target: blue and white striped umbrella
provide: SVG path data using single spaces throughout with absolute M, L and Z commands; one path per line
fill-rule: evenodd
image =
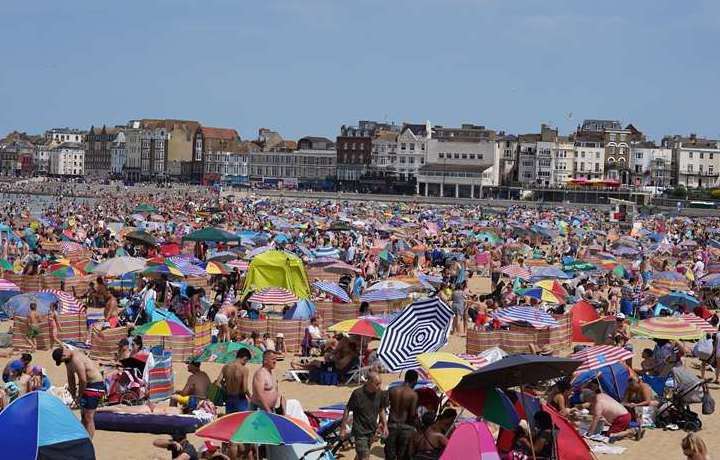
M 184 276 L 196 276 L 203 277 L 207 276 L 207 272 L 201 267 L 187 262 L 180 262 L 175 264 Z
M 408 293 L 406 290 L 396 289 L 382 289 L 378 290 L 367 291 L 360 296 L 360 300 L 364 302 L 378 302 L 385 301 L 402 300 L 408 298 Z
M 407 307 L 388 325 L 382 338 L 378 350 L 378 356 L 386 368 L 391 372 L 420 367 L 415 357 L 423 353 L 434 352 L 446 345 L 453 315 L 452 311 L 440 298 L 435 297 L 414 302 Z
M 312 284 L 312 286 L 322 291 L 330 294 L 340 299 L 344 302 L 348 303 L 352 302 L 347 292 L 344 290 L 336 283 L 328 281 L 317 281 Z
M 493 317 L 504 323 L 519 322 L 524 322 L 529 324 L 533 327 L 539 329 L 545 328 L 558 327 L 559 323 L 549 314 L 535 307 L 515 306 L 511 307 L 505 308 L 496 311 L 493 315 Z
M 313 251 L 313 255 L 318 258 L 323 257 L 338 259 L 340 257 L 340 253 L 338 249 L 331 247 L 321 247 L 317 248 Z

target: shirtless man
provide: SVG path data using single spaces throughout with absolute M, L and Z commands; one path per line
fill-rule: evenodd
M 636 376 L 630 376 L 629 383 L 625 394 L 624 403 L 625 407 L 631 409 L 638 407 L 642 407 L 646 406 L 655 407 L 659 405 L 659 403 L 655 397 L 652 388 L 646 383 L 642 381 Z
M 51 354 L 57 366 L 64 362 L 66 366 L 69 392 L 78 403 L 81 409 L 81 421 L 91 438 L 95 435 L 94 416 L 100 400 L 105 394 L 105 385 L 98 365 L 80 351 L 75 351 L 64 348 L 57 348 Z
M 274 412 L 279 403 L 280 398 L 277 379 L 271 374 L 276 365 L 276 356 L 275 352 L 268 350 L 263 353 L 263 360 L 262 367 L 255 371 L 252 382 L 253 390 L 251 410 L 260 409 L 269 412 Z
M 222 369 L 215 383 L 224 389 L 226 396 L 226 414 L 242 411 L 247 411 L 249 406 L 248 401 L 250 394 L 249 383 L 249 370 L 246 364 L 251 358 L 251 352 L 246 348 L 242 348 L 237 351 L 236 358 L 233 362 L 226 364 Z
M 105 321 L 113 328 L 119 324 L 118 303 L 114 295 L 113 296 L 108 290 L 105 298 L 104 317 Z
M 187 364 L 187 369 L 190 374 L 184 388 L 171 396 L 170 405 L 174 407 L 179 404 L 183 406 L 188 413 L 196 410 L 200 401 L 207 399 L 208 391 L 211 381 L 207 374 L 200 369 L 200 362 L 190 360 Z
M 27 340 L 31 349 L 31 353 L 37 351 L 37 345 L 36 338 L 40 333 L 40 316 L 37 310 L 37 305 L 34 303 L 30 303 L 29 307 L 30 311 L 29 311 L 27 327 L 28 327 L 26 335 Z
M 634 436 L 636 440 L 640 440 L 644 434 L 644 430 L 641 428 L 634 429 L 628 427 L 631 420 L 631 415 L 625 407 L 614 399 L 606 394 L 602 393 L 597 393 L 591 390 L 583 390 L 582 397 L 583 402 L 590 403 L 590 412 L 593 417 L 588 433 L 593 435 L 596 431 L 603 418 L 610 426 L 607 435 L 611 443 L 630 436 Z
M 419 395 L 413 390 L 418 380 L 418 373 L 414 370 L 406 371 L 403 385 L 392 388 L 389 393 L 390 410 L 388 420 L 388 435 L 385 446 L 385 458 L 389 460 L 409 460 L 410 456 L 410 444 L 416 429 L 415 429 L 417 413 L 416 408 Z

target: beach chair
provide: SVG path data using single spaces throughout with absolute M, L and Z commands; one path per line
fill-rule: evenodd
M 309 379 L 310 371 L 302 369 L 288 369 L 283 375 L 283 379 L 288 380 L 295 381 L 301 383 L 306 383 Z

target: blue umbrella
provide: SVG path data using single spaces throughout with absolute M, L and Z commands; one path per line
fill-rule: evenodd
M 313 283 L 313 287 L 330 294 L 340 299 L 344 302 L 349 303 L 352 301 L 346 291 L 336 283 L 328 281 L 317 281 Z
M 315 316 L 316 308 L 313 302 L 307 299 L 301 299 L 290 309 L 284 314 L 283 319 L 288 320 L 307 320 Z
M 46 392 L 31 392 L 14 401 L 0 414 L 0 442 L 4 458 L 30 460 L 40 459 L 55 460 L 67 459 L 84 460 L 95 460 L 95 455 L 93 445 L 86 430 L 72 412 L 57 398 Z
M 597 378 L 603 391 L 618 401 L 621 401 L 624 396 L 628 386 L 628 382 L 629 374 L 626 367 L 623 363 L 617 363 L 595 370 L 591 370 L 581 373 L 573 380 L 572 384 L 575 389 L 580 388 L 589 382 Z
M 685 292 L 676 291 L 661 297 L 657 300 L 661 303 L 667 306 L 675 306 L 677 305 L 685 307 L 689 307 L 693 308 L 698 306 L 701 302 L 699 300 Z
M 407 291 L 403 289 L 380 289 L 368 291 L 362 294 L 360 298 L 361 302 L 371 302 L 384 301 L 401 300 L 406 299 L 408 295 Z
M 38 315 L 47 315 L 52 304 L 58 301 L 58 299 L 54 294 L 46 292 L 35 292 L 16 295 L 8 300 L 2 308 L 9 316 L 28 317 L 31 303 L 36 303 Z
M 560 268 L 554 267 L 550 267 L 532 266 L 531 269 L 531 276 L 530 281 L 533 282 L 544 279 L 569 279 L 573 277 L 563 272 Z

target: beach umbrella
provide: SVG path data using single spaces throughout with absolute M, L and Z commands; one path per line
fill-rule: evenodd
M 158 211 L 159 210 L 155 207 L 149 204 L 145 203 L 141 203 L 134 208 L 132 212 L 135 213 L 153 213 Z
M 300 299 L 288 310 L 283 314 L 283 319 L 292 320 L 308 320 L 316 316 L 316 308 L 315 304 L 308 299 Z
M 0 269 L 7 271 L 13 271 L 13 266 L 10 262 L 5 259 L 0 259 Z
M 465 460 L 470 458 L 480 460 L 500 460 L 500 456 L 493 436 L 485 422 L 476 420 L 474 421 L 467 421 L 456 426 L 439 460 Z
M 506 394 L 500 388 L 487 388 L 467 390 L 456 388 L 451 390 L 449 396 L 451 400 L 473 413 L 473 414 L 486 420 L 495 423 L 504 428 L 509 429 L 514 429 L 520 421 L 520 417 L 517 412 L 512 402 Z
M 319 257 L 309 261 L 308 264 L 309 265 L 316 267 L 322 267 L 332 265 L 338 262 L 338 260 L 334 258 L 326 257 Z M 312 255 L 311 253 L 310 256 Z
M 553 293 L 559 298 L 565 299 L 569 295 L 566 289 L 556 280 L 544 280 L 534 283 L 535 287 L 536 286 Z
M 132 335 L 141 335 L 165 337 L 185 337 L 194 335 L 193 331 L 182 323 L 174 320 L 163 319 L 144 324 L 133 329 Z
M 572 277 L 556 267 L 534 266 L 531 269 L 531 280 L 552 279 L 569 279 Z
M 661 297 L 657 300 L 664 305 L 669 307 L 674 306 L 679 306 L 692 308 L 696 307 L 700 305 L 700 301 L 694 297 L 685 292 L 677 292 L 677 291 Z
M 242 236 L 240 236 L 218 228 L 208 227 L 194 232 L 183 237 L 183 241 L 195 241 L 199 242 L 202 241 L 223 242 L 240 241 Z
M 711 273 L 699 279 L 699 283 L 702 287 L 709 288 L 715 288 L 720 287 L 720 273 Z
M 372 338 L 381 338 L 384 334 L 387 327 L 373 320 L 362 318 L 345 320 L 328 327 L 328 331 L 344 333 Z
M 514 306 L 496 310 L 493 314 L 493 317 L 504 323 L 526 323 L 537 329 L 550 328 L 559 326 L 558 321 L 554 319 L 551 315 L 535 307 L 525 306 Z
M 223 442 L 270 445 L 297 444 L 316 444 L 322 440 L 311 427 L 296 419 L 262 411 L 254 412 L 238 412 L 221 417 L 215 421 L 200 428 L 195 434 L 199 437 Z
M 418 367 L 416 357 L 422 353 L 435 352 L 446 344 L 453 315 L 453 311 L 443 302 L 438 297 L 416 301 L 409 305 L 395 318 L 388 325 L 378 348 L 378 357 L 389 371 L 394 372 Z
M 266 245 L 266 246 L 259 247 L 250 251 L 247 252 L 245 256 L 246 259 L 251 259 L 258 255 L 259 255 L 270 250 L 274 249 L 273 246 Z
M 6 303 L 1 308 L 11 317 L 15 316 L 20 317 L 28 317 L 30 310 L 30 304 L 35 303 L 39 315 L 48 315 L 51 306 L 59 300 L 55 295 L 45 292 L 33 292 L 27 293 L 19 294 L 8 299 Z
M 293 293 L 285 289 L 277 287 L 268 287 L 252 294 L 247 300 L 252 302 L 269 305 L 282 305 L 295 303 L 299 300 Z
M 562 377 L 569 377 L 581 365 L 581 361 L 571 359 L 548 356 L 528 355 L 512 355 L 488 365 L 462 378 L 456 389 L 468 390 L 497 387 L 501 388 L 520 387 Z
M 477 367 L 472 365 L 469 361 L 451 353 L 443 352 L 432 352 L 430 353 L 424 353 L 417 356 L 417 361 L 428 377 L 433 380 L 439 389 L 445 393 L 450 392 L 459 382 L 463 376 L 474 371 Z
M 428 289 L 434 290 L 438 286 L 442 284 L 443 280 L 442 276 L 431 275 L 422 273 L 419 273 L 417 276 L 418 280 L 422 286 Z
M 193 264 L 186 260 L 177 262 L 172 262 L 168 258 L 169 262 L 168 265 L 172 266 L 173 265 L 186 277 L 190 276 L 197 277 L 206 277 L 207 273 L 203 267 Z
M 185 276 L 181 269 L 173 264 L 159 264 L 157 265 L 151 265 L 146 268 L 142 271 L 142 274 L 148 276 L 160 276 L 164 275 L 168 276 L 183 277 Z
M 231 270 L 224 264 L 220 262 L 213 261 L 209 261 L 205 267 L 205 271 L 210 275 L 226 275 L 230 274 Z
M 712 325 L 707 321 L 696 315 L 691 313 L 690 313 L 680 315 L 680 318 L 690 323 L 706 334 L 712 334 L 718 332 L 718 328 Z
M 401 300 L 406 299 L 409 295 L 406 290 L 392 289 L 379 289 L 377 290 L 367 291 L 360 295 L 360 302 L 377 302 L 388 301 Z
M 68 256 L 71 256 L 78 253 L 82 251 L 83 249 L 82 245 L 76 242 L 67 241 L 63 241 L 60 245 L 62 253 Z
M 64 405 L 62 401 L 48 392 L 37 391 L 26 394 L 14 401 L 0 413 L 0 441 L 4 458 L 11 459 L 34 460 L 38 459 L 51 460 L 95 460 L 95 455 L 93 445 L 86 430 L 70 409 Z
M 609 345 L 598 345 L 586 348 L 576 353 L 571 354 L 570 358 L 582 361 L 582 364 L 577 368 L 576 373 L 595 370 L 616 363 L 621 363 L 633 358 L 633 353 L 623 348 Z
M 522 288 L 515 291 L 519 296 L 525 296 L 549 303 L 560 304 L 565 302 L 565 298 L 561 297 L 554 293 L 545 289 L 537 287 L 530 287 L 528 288 Z
M 93 271 L 94 274 L 116 277 L 123 275 L 127 273 L 140 271 L 144 269 L 146 265 L 146 260 L 139 258 L 124 256 L 119 257 L 115 257 L 104 261 L 95 267 Z
M 56 301 L 60 303 L 61 313 L 78 313 L 83 307 L 80 301 L 77 300 L 73 294 L 61 290 L 51 289 L 44 289 L 38 292 L 43 293 L 48 293 L 53 295 L 56 297 Z
M 336 283 L 329 281 L 324 281 L 320 280 L 312 283 L 312 286 L 335 297 L 340 299 L 342 302 L 349 303 L 352 301 L 347 292 L 341 287 Z
M 236 342 L 220 342 L 207 345 L 200 354 L 192 358 L 193 361 L 206 362 L 213 362 L 221 364 L 226 364 L 234 361 L 238 350 L 243 349 L 249 349 L 251 356 L 249 363 L 258 364 L 262 364 L 262 359 L 263 351 L 259 348 L 252 345 Z
M 314 257 L 319 258 L 327 258 L 338 259 L 340 256 L 340 252 L 338 249 L 331 247 L 321 247 L 312 251 Z
M 652 285 L 660 289 L 673 290 L 688 290 L 688 281 L 686 277 L 677 272 L 666 271 L 653 274 Z
M 634 335 L 652 338 L 674 340 L 698 340 L 704 337 L 705 333 L 686 320 L 679 317 L 657 317 L 639 321 L 635 326 L 630 328 Z
M 376 283 L 366 289 L 366 292 L 370 291 L 383 290 L 402 290 L 407 289 L 411 287 L 411 285 L 407 283 L 402 281 L 392 280 L 384 280 Z
M 615 317 L 603 317 L 585 323 L 580 326 L 582 335 L 597 344 L 605 344 L 609 342 L 615 334 L 617 327 L 617 321 Z
M 220 252 L 216 252 L 211 256 L 206 259 L 209 263 L 210 261 L 224 263 L 236 259 L 238 254 L 234 252 L 230 251 L 224 251 Z
M 240 271 L 247 271 L 249 267 L 249 263 L 246 261 L 239 259 L 235 259 L 226 263 L 226 265 L 232 269 L 236 268 Z
M 157 242 L 155 238 L 150 234 L 142 230 L 137 230 L 127 233 L 125 236 L 125 238 L 131 241 L 139 243 L 150 246 L 157 246 Z
M 86 274 L 84 270 L 80 268 L 70 265 L 63 265 L 59 267 L 51 267 L 52 271 L 51 270 L 50 275 L 54 277 L 63 279 L 72 278 L 78 276 L 83 276 Z
M 18 292 L 22 290 L 14 283 L 4 279 L 0 279 L 0 292 L 5 291 L 16 291 Z

